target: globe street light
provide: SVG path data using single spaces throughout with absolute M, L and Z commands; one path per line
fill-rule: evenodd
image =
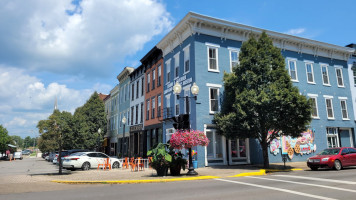
M 124 157 L 123 155 L 123 151 L 124 147 L 123 149 L 124 144 L 125 144 L 127 143 L 123 141 L 125 141 L 125 125 L 127 120 L 125 116 L 125 114 L 122 119 L 123 127 L 123 138 L 121 146 L 121 150 L 122 158 Z
M 194 96 L 192 97 L 187 96 L 183 96 L 183 97 L 186 101 L 186 108 L 187 114 L 189 114 L 188 110 L 189 104 L 189 99 L 191 98 L 195 98 L 193 99 L 197 100 L 197 96 L 199 92 L 199 88 L 194 81 L 192 88 L 191 86 L 191 91 Z M 189 166 L 187 175 L 198 175 L 198 174 L 194 169 L 192 162 L 192 154 L 191 156 L 192 151 L 190 147 L 189 150 Z M 182 87 L 177 80 L 177 82 L 173 87 L 173 93 L 177 95 L 177 99 L 179 99 L 181 98 L 180 95 L 182 88 Z M 180 122 L 178 123 L 183 123 L 181 122 Z
M 98 132 L 97 143 L 97 150 L 99 153 L 100 145 L 100 139 L 101 133 L 102 131 L 100 127 L 97 132 Z

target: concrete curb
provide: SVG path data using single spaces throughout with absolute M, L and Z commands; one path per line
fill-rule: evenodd
M 258 172 L 254 172 L 242 173 L 232 176 L 228 176 L 231 177 L 237 177 L 252 176 L 259 176 L 266 175 L 266 170 L 262 169 Z
M 146 183 L 150 183 L 169 182 L 182 181 L 195 180 L 199 180 L 214 179 L 219 178 L 221 177 L 213 176 L 199 176 L 197 177 L 181 178 L 163 179 L 143 180 L 130 180 L 110 181 L 70 181 L 54 180 L 50 181 L 53 182 L 58 183 L 73 184 L 131 184 Z

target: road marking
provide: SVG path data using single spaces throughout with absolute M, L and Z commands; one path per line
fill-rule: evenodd
M 302 196 L 304 196 L 312 198 L 327 200 L 337 200 L 335 199 L 326 197 L 317 195 L 314 195 L 306 193 L 299 192 L 291 190 L 278 188 L 274 187 L 271 187 L 262 185 L 247 183 L 238 181 L 234 181 L 223 179 L 214 179 L 217 180 L 228 182 L 239 184 L 246 185 L 250 186 L 263 188 L 265 189 L 274 190 L 282 192 L 290 193 Z
M 258 177 L 253 177 L 251 176 L 246 178 L 251 178 L 267 180 L 275 181 L 279 182 L 283 182 L 296 184 L 312 186 L 325 188 L 337 190 L 343 191 L 356 193 L 356 190 L 347 189 L 336 187 L 334 187 L 322 185 L 315 184 L 305 183 L 290 181 L 285 180 L 273 179 Z
M 352 185 L 356 185 L 356 182 L 348 181 L 335 180 L 329 179 L 320 178 L 310 177 L 299 176 L 285 175 L 271 175 L 273 176 L 284 177 L 300 179 L 312 180 L 319 181 L 332 182 L 336 183 L 340 183 Z

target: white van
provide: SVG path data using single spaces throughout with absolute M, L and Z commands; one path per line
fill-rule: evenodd
M 14 159 L 18 159 L 22 160 L 23 158 L 22 152 L 14 152 Z

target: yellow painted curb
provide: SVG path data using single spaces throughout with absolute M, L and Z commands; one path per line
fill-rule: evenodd
M 61 183 L 72 184 L 130 184 L 145 183 L 149 183 L 168 182 L 180 181 L 195 180 L 199 180 L 214 179 L 219 178 L 221 177 L 213 176 L 200 176 L 198 177 L 180 178 L 166 179 L 162 179 L 144 180 L 129 180 L 111 181 L 70 181 L 52 180 L 51 182 Z
M 266 170 L 262 169 L 258 172 L 256 172 L 242 173 L 232 176 L 228 176 L 231 177 L 237 177 L 252 176 L 259 176 L 266 175 Z
M 267 174 L 269 172 L 282 172 L 297 171 L 301 171 L 304 169 L 298 168 L 295 168 L 291 169 L 266 169 Z

